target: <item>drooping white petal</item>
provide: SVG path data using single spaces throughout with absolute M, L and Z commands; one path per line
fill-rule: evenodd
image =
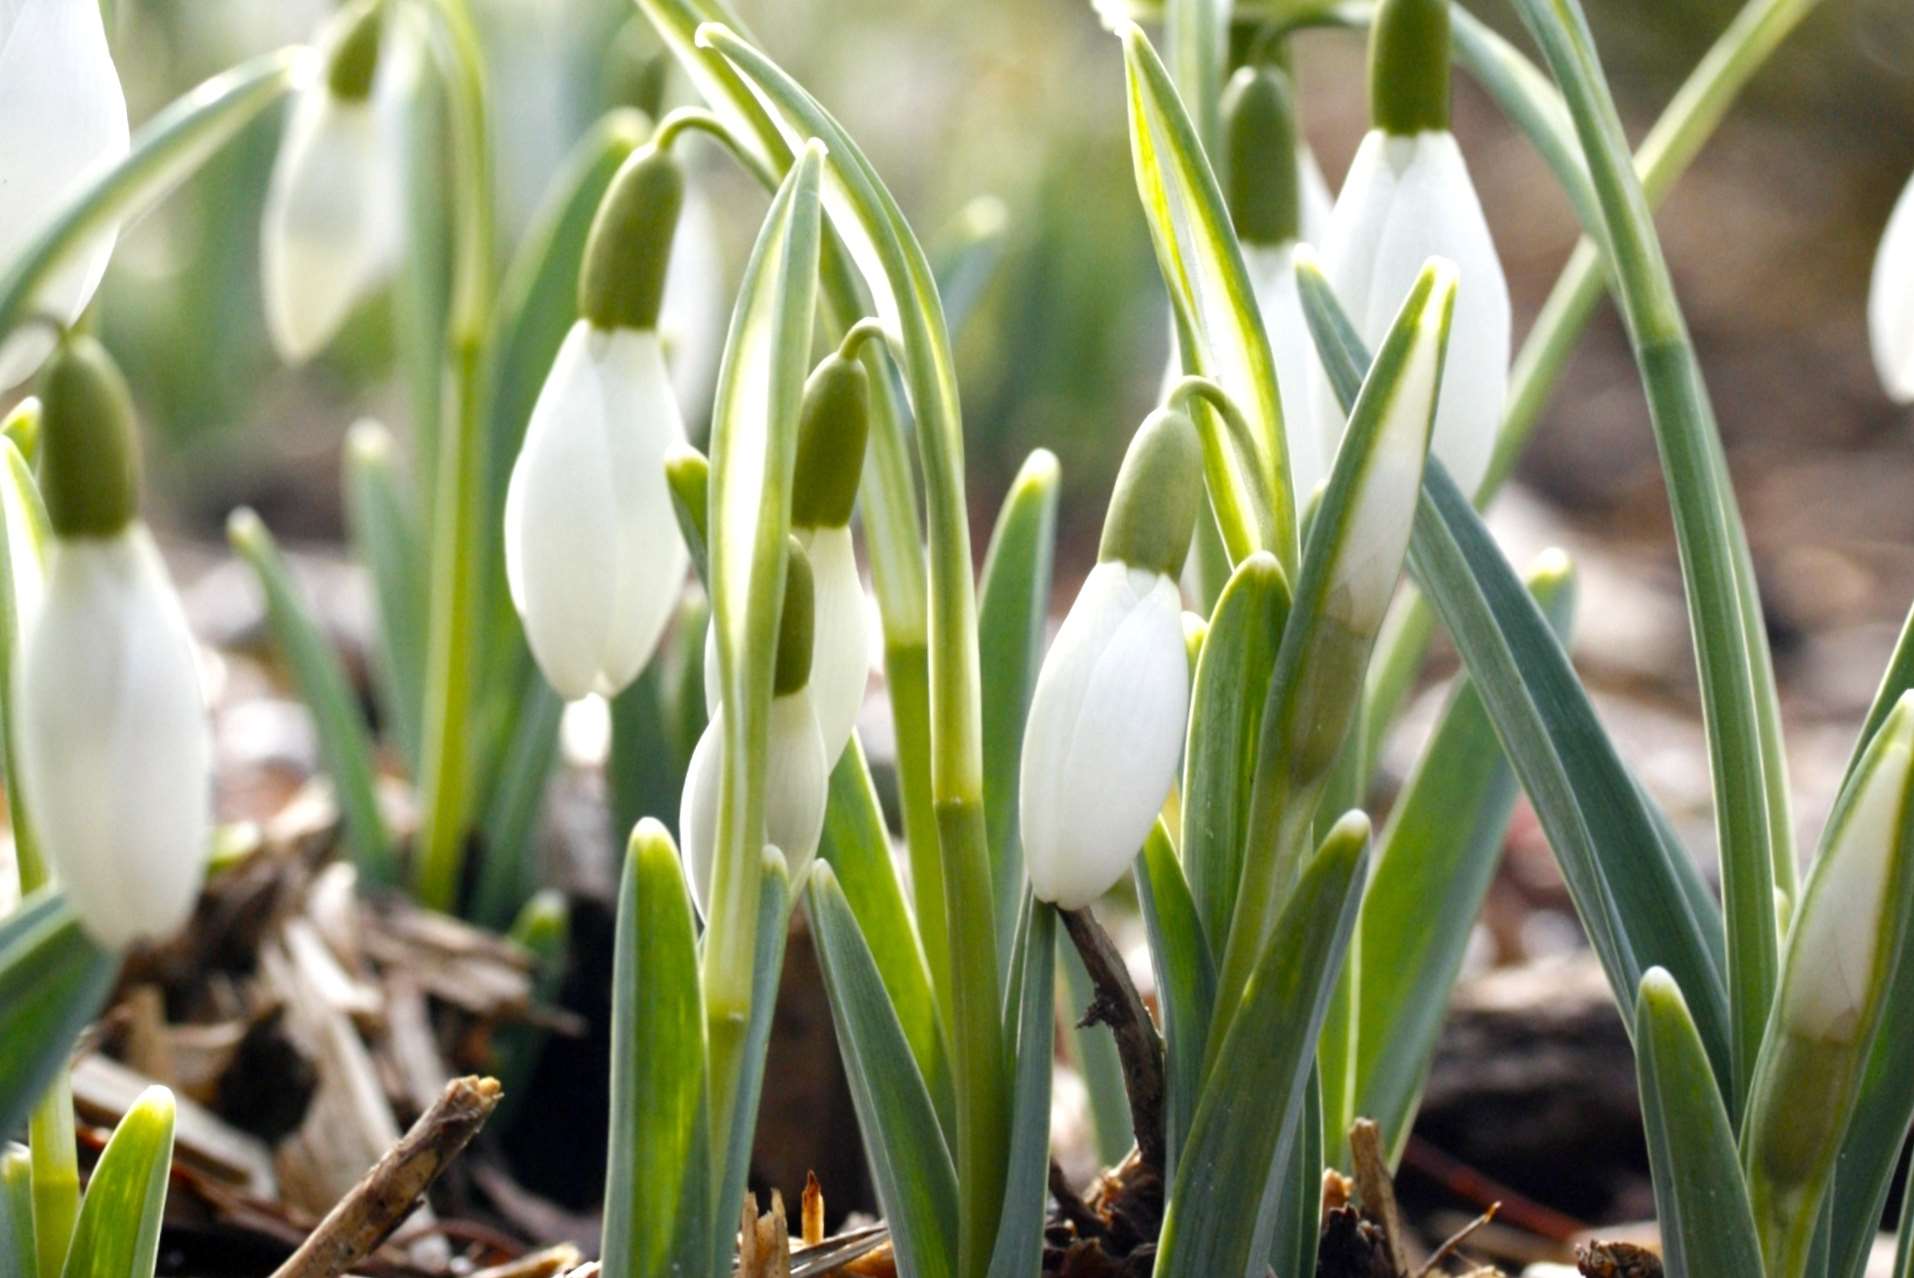
M 209 733 L 193 642 L 163 565 L 144 527 L 136 523 L 115 538 L 56 540 L 49 548 L 47 591 L 42 608 L 28 623 L 14 677 L 19 714 L 21 782 L 46 853 L 89 935 L 111 949 L 170 935 L 184 925 L 197 899 L 208 848 L 211 762 Z
M 814 638 L 810 681 L 827 760 L 833 765 L 849 739 L 866 694 L 871 666 L 869 643 L 869 610 L 855 558 L 851 530 L 847 527 L 800 530 L 797 535 L 811 562 L 815 587 Z
M 1316 368 L 1315 348 L 1304 314 L 1294 267 L 1295 241 L 1276 246 L 1244 245 L 1247 263 L 1276 364 L 1293 491 L 1300 506 L 1306 506 L 1312 492 L 1327 473 L 1320 440 L 1311 411 L 1311 380 Z
M 1464 160 L 1453 136 L 1441 131 L 1400 138 L 1373 131 L 1362 142 L 1339 197 L 1322 250 L 1324 270 L 1365 343 L 1378 345 L 1427 259 L 1440 256 L 1456 264 L 1460 280 L 1432 447 L 1464 493 L 1472 493 L 1486 472 L 1507 397 L 1512 313 L 1506 280 Z M 1347 420 L 1318 364 L 1312 376 L 1312 401 L 1325 458 L 1332 458 Z
M 335 97 L 322 78 L 296 96 L 271 177 L 262 218 L 261 279 L 269 335 L 282 358 L 295 365 L 310 359 L 335 336 L 350 314 L 391 277 L 403 243 L 403 196 L 400 181 L 400 104 L 395 101 L 407 73 L 382 64 L 372 96 L 354 101 Z M 404 61 L 396 42 L 396 23 L 381 62 Z
M 1174 581 L 1159 573 L 1107 561 L 1091 571 L 1043 663 L 1032 698 L 1021 757 L 1021 831 L 1029 877 L 1037 897 L 1063 908 L 1082 908 L 1110 889 L 1133 860 L 1171 788 L 1183 743 L 1189 676 L 1179 597 Z
M 129 128 L 125 98 L 109 49 L 98 5 L 74 0 L 0 0 L 0 263 L 10 263 L 34 241 L 93 177 L 128 154 Z M 110 226 L 87 242 L 49 279 L 34 307 L 69 324 L 80 316 L 103 277 L 118 231 Z M 30 375 L 53 349 L 53 334 L 42 325 L 19 329 L 0 345 L 0 391 L 16 385 Z
M 829 768 L 809 686 L 795 693 L 773 698 L 769 713 L 765 811 L 766 841 L 782 850 L 790 871 L 793 893 L 799 890 L 820 842 L 827 796 Z M 722 762 L 723 716 L 721 709 L 708 723 L 688 766 L 681 804 L 679 831 L 693 897 L 701 917 L 708 917 L 715 853 Z
M 1872 273 L 1868 313 L 1870 339 L 1877 370 L 1888 395 L 1899 404 L 1914 404 L 1914 179 L 1898 199 L 1884 233 Z
M 1854 1041 L 1876 981 L 1877 950 L 1890 921 L 1883 914 L 1896 907 L 1890 889 L 1914 762 L 1914 696 L 1905 696 L 1880 729 L 1881 738 L 1867 760 L 1868 770 L 1811 872 L 1789 938 L 1788 978 L 1782 995 L 1784 1023 L 1795 1033 L 1809 1039 L 1842 1043 Z
M 610 698 L 622 690 L 647 664 L 676 605 L 689 560 L 670 502 L 662 464 L 668 451 L 684 442 L 684 432 L 655 333 L 635 330 L 602 331 L 580 320 L 564 341 L 532 414 L 509 484 L 505 512 L 506 578 L 534 654 L 552 687 L 569 700 L 595 691 Z
M 1319 161 L 1307 142 L 1298 146 L 1300 209 L 1300 240 L 1313 244 L 1320 244 L 1326 236 L 1335 200 Z
M 697 420 L 710 408 L 726 322 L 723 258 L 718 241 L 716 221 L 708 200 L 695 183 L 687 185 L 672 246 L 658 324 L 666 349 L 674 389 L 687 414 Z

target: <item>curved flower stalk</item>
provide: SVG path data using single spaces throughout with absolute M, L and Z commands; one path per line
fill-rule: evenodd
M 353 310 L 386 283 L 396 268 L 404 233 L 397 110 L 410 77 L 397 23 L 388 31 L 386 6 L 379 0 L 360 0 L 340 13 L 324 35 L 325 71 L 295 97 L 267 192 L 261 231 L 261 271 L 268 331 L 276 349 L 288 363 L 303 364 L 332 340 Z
M 11 0 L 0 7 L 0 174 L 4 174 L 4 199 L 0 199 L 0 263 L 9 263 L 29 246 L 93 176 L 129 153 L 129 127 L 126 102 L 97 5 L 66 0 Z M 116 222 L 94 232 L 40 288 L 37 307 L 61 324 L 73 324 L 85 309 L 104 274 L 118 233 Z M 6 336 L 0 346 L 0 391 L 27 378 L 54 348 L 54 335 L 46 327 L 30 326 Z
M 538 666 L 561 696 L 617 695 L 648 663 L 672 613 L 690 561 L 665 482 L 664 458 L 686 438 L 656 327 L 670 247 L 683 189 L 682 171 L 669 152 L 647 146 L 632 154 L 606 193 L 589 239 L 580 278 L 579 318 L 565 339 L 533 412 L 506 494 L 504 548 L 508 584 Z
M 25 630 L 13 688 L 19 719 L 21 782 L 43 846 L 89 936 L 109 950 L 170 935 L 186 922 L 197 898 L 208 848 L 211 748 L 194 644 L 165 569 L 138 513 L 138 462 L 130 399 L 121 376 L 97 341 L 70 337 L 47 371 L 43 393 L 43 483 L 52 537 L 48 550 L 44 602 Z
M 1244 67 L 1232 78 L 1224 100 L 1225 142 L 1229 153 L 1227 200 L 1275 361 L 1292 487 L 1301 508 L 1328 470 L 1309 410 L 1310 381 L 1315 369 L 1314 348 L 1303 313 L 1293 264 L 1297 243 L 1327 228 L 1327 189 L 1315 160 L 1301 144 L 1290 86 L 1284 73 L 1270 67 Z M 1312 206 L 1320 196 L 1322 225 L 1311 231 Z
M 1890 397 L 1899 404 L 1914 404 L 1914 180 L 1910 180 L 1894 207 L 1882 239 L 1872 274 L 1868 313 L 1869 330 L 1875 363 L 1881 380 Z
M 1191 421 L 1180 413 L 1160 409 L 1145 420 L 1133 439 L 1114 489 L 1099 551 L 1099 563 L 1086 579 L 1038 674 L 1025 727 L 1020 786 L 1021 834 L 1030 881 L 1037 897 L 1065 909 L 1082 909 L 1104 894 L 1131 865 L 1171 789 L 1180 757 L 1189 695 L 1189 662 L 1177 579 L 1203 498 L 1201 447 Z
M 1449 126 L 1449 6 L 1441 0 L 1386 0 L 1377 13 L 1371 44 L 1372 129 L 1364 138 L 1343 184 L 1322 249 L 1323 268 L 1367 345 L 1376 346 L 1387 331 L 1402 297 L 1428 258 L 1438 255 L 1456 263 L 1460 278 L 1452 343 L 1431 448 L 1464 492 L 1473 492 L 1487 471 L 1507 396 L 1510 357 L 1511 307 L 1507 283 L 1465 161 Z M 1320 369 L 1313 379 L 1312 403 L 1320 446 L 1332 457 L 1348 420 Z
M 859 574 L 850 527 L 868 435 L 869 376 L 850 351 L 841 349 L 823 359 L 807 381 L 799 427 L 792 495 L 792 536 L 807 558 L 816 590 L 810 679 L 828 769 L 847 745 L 867 690 L 871 667 L 870 606 Z M 704 653 L 704 691 L 707 715 L 718 714 L 721 690 L 715 630 L 707 629 Z
M 813 634 L 817 629 L 818 585 L 807 555 L 793 537 L 790 547 L 766 743 L 765 838 L 783 853 L 794 890 L 801 886 L 821 840 L 831 761 L 819 723 L 819 708 L 813 689 Z M 691 890 L 701 917 L 709 917 L 724 753 L 724 708 L 716 708 L 689 761 L 679 821 Z

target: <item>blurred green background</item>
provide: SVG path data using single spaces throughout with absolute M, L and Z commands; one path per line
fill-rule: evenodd
M 1029 448 L 1049 446 L 1064 462 L 1064 580 L 1080 567 L 1125 438 L 1156 392 L 1166 344 L 1164 305 L 1132 187 L 1117 49 L 1083 0 L 737 0 L 761 41 L 817 91 L 864 145 L 927 241 L 934 244 L 975 196 L 1000 199 L 1008 230 L 999 269 L 958 341 L 978 527 Z M 1769 69 L 1673 202 L 1665 219 L 1671 253 L 1717 386 L 1731 446 L 1770 436 L 1864 438 L 1893 420 L 1868 378 L 1861 326 L 1866 270 L 1887 208 L 1914 165 L 1914 5 L 1905 0 L 1828 0 Z M 227 508 L 251 502 L 289 539 L 338 535 L 337 454 L 350 421 L 371 412 L 405 433 L 386 309 L 373 305 L 315 368 L 282 370 L 264 343 L 256 265 L 259 206 L 281 121 L 273 117 L 127 237 L 103 291 L 103 331 L 134 382 L 151 429 L 160 503 L 181 533 L 215 535 Z M 632 11 L 623 0 L 472 0 L 494 65 L 502 224 L 507 248 L 572 140 L 630 83 Z M 136 126 L 166 100 L 247 54 L 304 38 L 328 11 L 327 0 L 117 0 L 112 35 Z M 1652 454 L 1610 316 L 1567 382 L 1526 477 L 1567 509 L 1595 516 L 1627 508 Z M 1456 121 L 1512 278 L 1520 334 L 1572 242 L 1573 221 L 1542 167 L 1471 86 L 1461 84 Z M 1737 6 L 1735 0 L 1591 0 L 1590 11 L 1632 130 L 1644 128 Z M 1365 127 L 1361 42 L 1345 33 L 1315 33 L 1298 50 L 1308 134 L 1334 182 Z M 762 196 L 699 143 L 697 176 L 716 214 L 728 272 L 734 273 L 763 206 Z M 1486 0 L 1475 12 L 1512 31 L 1506 5 Z M 674 73 L 667 99 L 687 96 Z

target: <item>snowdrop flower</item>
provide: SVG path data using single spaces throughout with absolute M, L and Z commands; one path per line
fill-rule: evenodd
M 1465 162 L 1449 127 L 1449 12 L 1445 0 L 1385 0 L 1376 19 L 1372 42 L 1371 85 L 1374 126 L 1362 142 L 1338 198 L 1322 250 L 1324 269 L 1365 343 L 1377 345 L 1426 260 L 1438 256 L 1454 262 L 1461 274 L 1454 326 L 1431 448 L 1463 491 L 1472 494 L 1487 471 L 1507 396 L 1512 313 L 1506 280 Z M 1325 457 L 1332 457 L 1347 421 L 1320 367 L 1312 374 L 1314 414 Z
M 765 842 L 776 846 L 786 858 L 794 897 L 800 888 L 821 838 L 832 761 L 827 755 L 813 689 L 811 659 L 817 602 L 815 575 L 804 552 L 792 545 L 776 657 L 766 745 Z M 702 917 L 708 917 L 716 855 L 718 813 L 724 757 L 724 709 L 720 706 L 711 718 L 689 761 L 681 804 L 679 829 L 694 901 Z
M 1066 909 L 1084 908 L 1113 886 L 1132 862 L 1170 790 L 1181 753 L 1189 695 L 1189 666 L 1177 578 L 1203 499 L 1200 445 L 1188 417 L 1161 409 L 1147 418 L 1133 439 L 1113 490 L 1096 566 L 1086 579 L 1042 664 L 1028 714 L 1021 758 L 1020 821 L 1028 874 L 1036 897 Z
M 327 33 L 324 73 L 295 97 L 267 192 L 261 238 L 262 285 L 269 334 L 281 357 L 295 365 L 309 360 L 333 338 L 354 309 L 387 281 L 396 267 L 403 240 L 403 211 L 395 100 L 407 76 L 391 71 L 392 56 L 381 58 L 381 45 L 392 43 L 380 0 L 359 0 L 340 13 Z
M 861 363 L 835 352 L 822 360 L 807 382 L 800 421 L 793 483 L 792 536 L 806 555 L 815 585 L 815 619 L 810 679 L 827 761 L 832 767 L 848 741 L 865 698 L 871 666 L 870 609 L 857 567 L 850 527 L 868 433 L 868 377 Z M 715 629 L 707 629 L 704 656 L 704 684 L 707 716 L 716 713 L 721 695 Z
M 42 482 L 51 529 L 43 603 L 27 622 L 14 674 L 23 794 L 48 858 L 90 937 L 110 949 L 173 934 L 188 920 L 197 898 L 208 850 L 212 754 L 195 650 L 179 601 L 147 529 L 138 517 L 138 462 L 128 390 L 103 348 L 90 338 L 71 338 L 55 356 L 44 385 Z
M 1872 274 L 1868 318 L 1875 363 L 1884 386 L 1891 398 L 1899 404 L 1914 404 L 1914 179 L 1898 199 L 1884 234 Z
M 1244 67 L 1237 72 L 1225 93 L 1224 108 L 1229 180 L 1227 195 L 1232 221 L 1239 237 L 1276 364 L 1292 487 L 1302 505 L 1327 471 L 1310 408 L 1310 381 L 1315 369 L 1315 348 L 1303 312 L 1293 259 L 1308 210 L 1309 170 L 1315 163 L 1300 146 L 1292 99 L 1283 73 L 1268 67 Z
M 0 262 L 10 262 L 33 243 L 91 177 L 128 154 L 129 128 L 125 98 L 109 49 L 98 4 L 72 0 L 0 0 L 0 247 Z M 50 277 L 37 300 L 37 308 L 64 324 L 75 322 L 89 302 L 107 267 L 118 229 L 112 227 L 91 238 Z M 0 391 L 30 376 L 54 348 L 54 335 L 47 326 L 30 325 L 16 331 L 0 344 Z
M 640 673 L 654 652 L 679 596 L 690 559 L 673 511 L 663 466 L 668 453 L 684 444 L 685 432 L 656 327 L 665 266 L 683 187 L 682 172 L 669 153 L 643 146 L 628 159 L 606 193 L 589 237 L 580 279 L 580 318 L 565 339 L 535 406 L 507 488 L 504 538 L 508 586 L 535 658 L 553 688 L 569 700 L 593 693 L 614 697 Z

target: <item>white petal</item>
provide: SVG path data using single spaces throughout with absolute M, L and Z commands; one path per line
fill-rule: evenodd
M 125 98 L 108 47 L 98 5 L 78 0 L 0 0 L 0 264 L 14 261 L 95 175 L 128 154 L 129 130 Z M 88 241 L 48 280 L 34 307 L 70 324 L 81 315 L 103 276 L 118 233 L 112 226 Z M 0 344 L 0 391 L 28 378 L 52 349 L 53 335 L 37 324 L 18 331 Z
M 1035 895 L 1064 908 L 1080 908 L 1102 895 L 1121 877 L 1141 846 L 1171 788 L 1182 747 L 1188 702 L 1188 666 L 1177 587 L 1167 576 L 1107 562 L 1092 570 L 1046 657 L 1033 694 L 1021 759 L 1020 816 L 1026 864 Z
M 814 575 L 816 608 L 810 688 L 814 697 L 827 760 L 833 765 L 848 741 L 865 698 L 870 673 L 869 608 L 858 570 L 849 526 L 802 532 L 798 535 L 809 556 Z
M 1872 275 L 1868 312 L 1869 329 L 1874 359 L 1885 390 L 1899 404 L 1914 404 L 1914 180 L 1909 183 L 1894 207 L 1881 242 Z
M 1339 199 L 1323 251 L 1324 269 L 1366 344 L 1378 345 L 1427 259 L 1440 256 L 1457 264 L 1460 281 L 1432 448 L 1464 492 L 1473 492 L 1487 469 L 1506 401 L 1510 353 L 1511 309 L 1506 280 L 1465 163 L 1452 135 L 1442 131 L 1397 138 L 1372 131 L 1363 141 Z M 1319 430 L 1331 459 L 1347 420 L 1319 368 L 1312 395 Z
M 1322 243 L 1328 229 L 1334 205 L 1334 199 L 1319 161 L 1311 148 L 1304 142 L 1298 149 L 1300 208 L 1299 228 L 1301 241 L 1315 244 Z
M 50 547 L 46 603 L 27 631 L 16 674 L 23 788 L 46 852 L 90 936 L 115 950 L 139 939 L 166 937 L 184 925 L 197 899 L 208 847 L 211 782 L 210 742 L 194 647 L 176 595 L 147 533 L 137 524 L 116 538 L 57 541 Z
M 713 212 L 699 188 L 688 185 L 672 247 L 659 319 L 659 330 L 665 344 L 674 388 L 680 404 L 695 418 L 704 416 L 710 408 L 726 320 L 723 261 Z
M 703 669 L 703 692 L 707 720 L 716 714 L 722 698 L 722 688 L 715 625 L 706 625 L 702 661 Z
M 795 891 L 814 858 L 821 835 L 827 797 L 828 767 L 811 697 L 807 691 L 773 699 L 769 716 L 765 811 L 766 841 L 777 846 L 786 857 Z M 689 883 L 700 917 L 708 917 L 715 853 L 722 766 L 724 720 L 722 710 L 712 717 L 692 754 L 681 799 L 679 830 Z
M 663 468 L 664 455 L 685 438 L 654 334 L 631 331 L 604 332 L 581 320 L 568 333 L 534 409 L 508 488 L 504 523 L 507 579 L 534 654 L 551 685 L 569 700 L 594 692 L 613 697 L 634 679 L 652 655 L 678 600 L 689 559 L 671 509 Z
M 348 101 L 333 96 L 322 80 L 296 97 L 268 188 L 262 224 L 262 283 L 269 334 L 284 360 L 297 365 L 312 357 L 331 340 L 353 310 L 387 281 L 397 262 L 404 232 L 393 113 L 381 100 L 379 87 L 369 99 Z
M 1783 1014 L 1790 1029 L 1805 1038 L 1850 1043 L 1860 1028 L 1864 1005 L 1874 983 L 1877 949 L 1887 924 L 1882 907 L 1892 904 L 1890 889 L 1904 806 L 1908 802 L 1914 720 L 1914 700 L 1905 697 L 1880 730 L 1885 738 L 1839 825 L 1811 871 L 1790 937 Z
M 1269 336 L 1276 365 L 1291 474 L 1291 483 L 1299 504 L 1306 506 L 1310 495 L 1326 473 L 1319 437 L 1311 415 L 1310 388 L 1316 365 L 1315 347 L 1304 314 L 1294 268 L 1295 241 L 1278 246 L 1245 245 L 1245 251 L 1260 310 Z

